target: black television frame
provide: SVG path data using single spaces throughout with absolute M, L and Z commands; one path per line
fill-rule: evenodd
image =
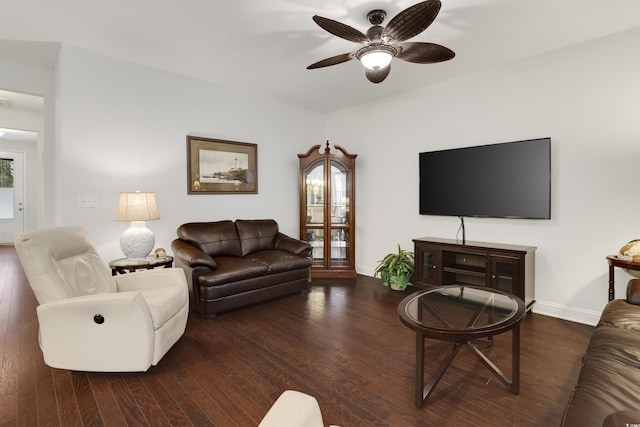
M 419 214 L 426 215 L 486 218 L 551 219 L 551 137 L 423 152 L 419 153 Z

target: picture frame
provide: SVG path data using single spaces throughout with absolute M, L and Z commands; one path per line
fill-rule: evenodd
M 200 137 L 187 135 L 187 154 L 188 194 L 258 194 L 257 144 Z

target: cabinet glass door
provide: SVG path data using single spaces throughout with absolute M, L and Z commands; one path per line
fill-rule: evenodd
M 324 241 L 325 235 L 324 231 L 325 219 L 325 183 L 324 162 L 318 162 L 310 167 L 306 175 L 305 183 L 306 193 L 306 239 L 311 245 L 313 249 L 312 256 L 314 263 L 324 265 L 324 254 L 325 246 Z
M 441 250 L 434 248 L 430 248 L 418 248 L 417 256 L 416 260 L 417 262 L 415 274 L 420 276 L 416 279 L 420 282 L 431 285 L 441 285 L 440 272 L 438 269 L 438 265 L 440 264 Z
M 491 261 L 492 267 L 491 277 L 492 283 L 492 287 L 510 294 L 518 295 L 520 294 L 517 288 L 518 284 L 518 260 L 514 258 L 498 256 L 493 256 Z
M 349 195 L 347 185 L 349 173 L 343 165 L 335 161 L 330 161 L 330 198 L 329 211 L 330 223 L 329 221 L 331 244 L 331 251 L 330 258 L 332 266 L 350 265 L 349 254 L 349 247 L 350 243 L 349 234 L 349 211 L 348 207 Z

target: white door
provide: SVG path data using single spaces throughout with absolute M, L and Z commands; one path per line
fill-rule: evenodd
M 24 231 L 25 208 L 24 203 L 25 197 L 24 193 L 25 169 L 25 153 L 19 152 L 8 152 L 0 151 L 0 244 L 13 242 L 14 235 Z

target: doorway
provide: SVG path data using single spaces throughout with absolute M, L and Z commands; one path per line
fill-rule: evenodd
M 44 187 L 44 171 L 43 167 L 44 151 L 44 97 L 0 89 L 0 244 L 12 243 L 14 235 L 37 227 L 42 224 Z

